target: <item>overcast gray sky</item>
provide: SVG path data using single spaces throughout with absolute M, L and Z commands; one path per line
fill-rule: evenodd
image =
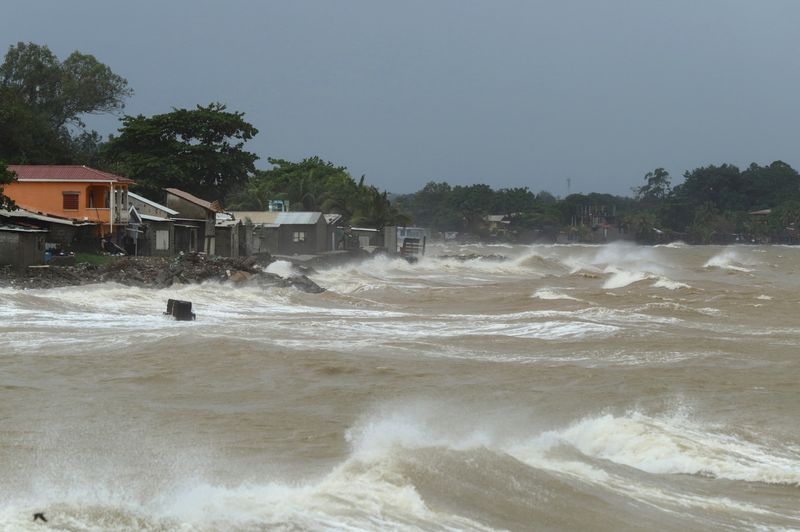
M 800 0 L 562 0 L 540 1 L 399 0 L 219 1 L 4 0 L 0 9 L 0 46 L 4 49 L 20 40 L 46 44 L 62 59 L 75 50 L 92 54 L 128 80 L 135 92 L 124 112 L 147 115 L 219 101 L 244 114 L 261 132 L 247 146 L 262 158 L 256 165 L 266 169 L 268 156 L 297 160 L 314 154 L 349 168 L 352 174 L 393 192 L 412 192 L 432 180 L 461 184 L 486 183 L 496 187 L 526 186 L 564 196 L 568 177 L 574 192 L 630 193 L 646 172 L 661 165 L 669 170 L 676 185 L 685 170 L 712 163 L 765 164 L 778 158 L 800 168 L 797 131 L 800 115 Z M 116 118 L 89 121 L 105 136 L 116 129 Z

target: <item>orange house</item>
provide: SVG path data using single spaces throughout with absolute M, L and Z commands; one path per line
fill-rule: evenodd
M 84 166 L 72 165 L 9 165 L 8 169 L 16 173 L 17 181 L 4 186 L 4 194 L 13 199 L 18 206 L 29 211 L 87 222 L 98 223 L 98 234 L 114 233 L 129 221 L 127 192 L 128 185 L 135 183 L 130 179 Z

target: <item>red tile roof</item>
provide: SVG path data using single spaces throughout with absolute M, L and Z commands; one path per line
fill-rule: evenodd
M 178 197 L 197 205 L 214 212 L 224 212 L 218 201 L 210 202 L 201 199 L 187 192 L 173 188 L 164 188 L 165 191 Z
M 75 165 L 9 165 L 8 169 L 16 173 L 17 177 L 20 181 L 53 181 L 106 182 L 111 181 L 115 183 L 126 184 L 131 184 L 135 182 L 127 178 L 85 166 Z

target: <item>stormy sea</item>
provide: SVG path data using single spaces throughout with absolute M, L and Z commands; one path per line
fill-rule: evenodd
M 317 271 L 309 276 L 328 291 L 311 295 L 293 289 L 209 283 L 156 290 L 105 284 L 44 290 L 0 290 L 0 530 L 620 530 L 799 529 L 800 513 L 800 247 L 667 246 L 435 245 L 416 263 L 386 256 Z M 197 321 L 174 322 L 162 314 L 168 297 L 193 301 Z M 268 271 L 290 276 L 292 264 L 277 261 Z M 48 522 L 31 518 L 41 512 Z

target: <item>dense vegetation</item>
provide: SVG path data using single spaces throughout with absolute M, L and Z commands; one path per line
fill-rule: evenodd
M 6 164 L 0 159 L 0 210 L 5 208 L 10 209 L 15 207 L 14 201 L 3 194 L 3 185 L 11 183 L 17 178 L 14 173 L 8 170 Z
M 255 169 L 256 155 L 244 150 L 244 143 L 256 135 L 259 131 L 243 119 L 243 113 L 228 112 L 223 104 L 216 103 L 204 107 L 198 105 L 194 110 L 176 109 L 171 112 L 147 117 L 141 115 L 123 117 L 119 135 L 111 138 L 101 151 L 103 165 L 116 173 L 137 180 L 137 190 L 152 197 L 159 197 L 161 189 L 169 187 L 179 188 L 204 198 L 223 198 L 235 188 L 243 186 Z
M 412 220 L 399 212 L 389 200 L 387 194 L 370 185 L 365 185 L 363 175 L 357 183 L 344 168 L 316 157 L 310 157 L 298 163 L 271 158 L 267 161 L 273 165 L 273 169 L 256 171 L 246 184 L 228 198 L 227 205 L 233 210 L 267 210 L 269 200 L 284 200 L 289 202 L 291 210 L 302 210 L 341 214 L 346 221 L 355 226 L 382 228 L 386 225 L 407 225 Z
M 562 200 L 545 191 L 534 193 L 526 187 L 494 189 L 485 184 L 452 186 L 445 182 L 430 182 L 417 192 L 393 197 L 360 179 L 356 181 L 345 168 L 312 156 L 298 162 L 269 158 L 270 169 L 256 169 L 257 156 L 244 147 L 259 131 L 240 114 L 218 103 L 149 116 L 122 116 L 119 132 L 104 141 L 96 131 L 88 131 L 81 117 L 88 114 L 120 112 L 133 92 L 124 79 L 92 56 L 75 51 L 61 62 L 46 46 L 20 42 L 10 47 L 0 68 L 0 207 L 10 204 L 2 194 L 2 186 L 14 180 L 4 163 L 55 164 L 87 164 L 136 179 L 136 190 L 156 200 L 164 187 L 176 187 L 210 200 L 221 200 L 231 210 L 263 210 L 271 200 L 285 200 L 293 209 L 338 213 L 353 226 L 420 225 L 438 231 L 478 237 L 525 241 L 561 238 L 602 242 L 610 228 L 647 243 L 678 239 L 698 243 L 762 240 L 796 241 L 800 218 L 800 175 L 786 163 L 776 161 L 766 166 L 753 164 L 743 170 L 728 164 L 706 166 L 685 172 L 683 182 L 673 187 L 670 175 L 662 167 L 647 173 L 632 198 L 598 193 L 569 195 Z M 749 214 L 764 209 L 770 213 Z

